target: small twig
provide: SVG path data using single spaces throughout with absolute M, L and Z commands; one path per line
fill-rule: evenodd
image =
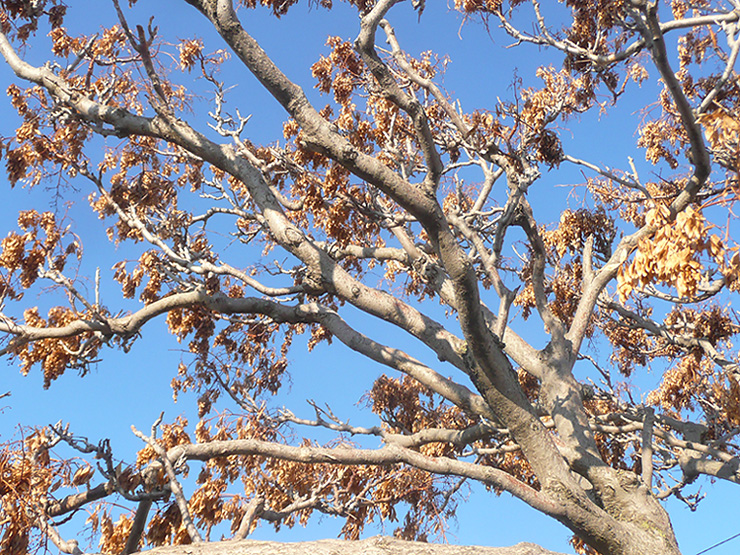
M 101 307 L 100 298 L 100 268 L 97 266 L 95 274 L 95 308 L 98 313 Z
M 631 179 L 626 179 L 619 176 L 609 168 L 603 169 L 596 165 L 569 155 L 565 154 L 563 160 L 574 164 L 583 166 L 612 181 L 631 189 L 635 189 L 641 192 L 647 198 L 652 198 L 649 192 L 645 187 L 640 184 L 631 158 L 629 159 L 633 172 Z

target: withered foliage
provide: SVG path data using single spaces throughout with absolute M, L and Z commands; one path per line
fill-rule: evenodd
M 508 493 L 567 526 L 577 553 L 611 555 L 676 555 L 680 552 L 662 501 L 673 495 L 695 509 L 699 476 L 740 483 L 740 370 L 735 346 L 740 327 L 734 306 L 740 289 L 737 207 L 740 165 L 740 2 L 626 0 L 455 0 L 450 25 L 481 26 L 494 36 L 490 54 L 471 50 L 465 86 L 476 87 L 489 72 L 501 88 L 471 97 L 487 104 L 471 107 L 443 86 L 457 61 L 435 42 L 413 57 L 392 25 L 396 12 L 414 9 L 422 29 L 433 6 L 423 2 L 349 0 L 361 19 L 357 37 L 330 35 L 310 68 L 312 96 L 281 71 L 248 33 L 256 9 L 282 20 L 298 0 L 185 0 L 223 40 L 213 45 L 190 29 L 168 29 L 168 18 L 140 19 L 146 3 L 110 1 L 111 22 L 75 35 L 64 22 L 86 3 L 54 0 L 0 0 L 0 52 L 17 78 L 6 96 L 17 117 L 0 141 L 9 187 L 47 188 L 62 201 L 80 190 L 111 242 L 112 267 L 103 276 L 121 290 L 102 304 L 100 278 L 82 247 L 86 233 L 62 213 L 25 207 L 0 242 L 0 351 L 25 373 L 41 370 L 45 388 L 72 369 L 84 376 L 112 348 L 129 352 L 157 317 L 182 347 L 182 359 L 170 370 L 173 395 L 196 394 L 195 420 L 156 421 L 136 454 L 114 453 L 108 439 L 89 440 L 60 424 L 41 429 L 21 428 L 0 447 L 0 552 L 15 555 L 42 552 L 51 545 L 65 553 L 82 553 L 86 542 L 103 553 L 130 553 L 145 547 L 247 537 L 263 521 L 278 529 L 306 523 L 318 514 L 342 518 L 342 537 L 357 540 L 369 525 L 389 525 L 401 539 L 440 540 L 473 481 L 498 494 Z M 348 347 L 363 367 L 383 366 L 358 403 L 370 421 L 359 426 L 331 410 L 332 400 L 311 401 L 308 417 L 274 403 L 317 352 Z M 264 109 L 232 91 L 248 69 L 285 113 L 281 135 L 258 141 L 246 114 Z M 530 54 L 546 48 L 548 58 L 530 75 L 502 76 L 495 48 L 510 41 Z M 647 106 L 634 130 L 617 138 L 607 117 L 598 123 L 600 145 L 579 135 L 583 121 L 633 108 Z M 602 165 L 622 148 L 631 149 L 617 168 Z M 330 0 L 308 1 L 322 13 L 335 7 Z M 422 354 L 420 361 L 404 350 L 408 338 Z M 321 381 L 331 381 L 328 369 L 312 368 Z M 572 193 L 564 197 L 552 185 L 566 183 Z

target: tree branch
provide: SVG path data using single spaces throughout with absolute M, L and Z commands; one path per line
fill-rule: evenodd
M 145 435 L 132 426 L 131 427 L 132 432 L 150 446 L 155 452 L 163 464 L 169 481 L 171 491 L 174 496 L 182 518 L 183 523 L 192 542 L 195 543 L 202 543 L 203 539 L 194 524 L 188 508 L 188 503 L 181 486 L 177 478 L 174 466 L 178 459 L 171 460 L 168 456 L 167 451 L 152 438 Z
M 205 461 L 217 457 L 237 455 L 256 455 L 310 464 L 323 463 L 349 465 L 385 465 L 402 463 L 437 474 L 467 477 L 503 489 L 532 506 L 557 518 L 562 516 L 562 507 L 542 492 L 538 492 L 501 470 L 442 457 L 431 458 L 414 451 L 389 444 L 377 450 L 342 448 L 296 447 L 258 440 L 244 439 L 246 440 L 212 441 L 207 443 L 180 445 L 171 449 L 167 454 L 170 463 L 181 459 Z
M 436 149 L 434 138 L 423 107 L 413 94 L 404 92 L 398 85 L 390 70 L 377 54 L 375 47 L 375 36 L 379 25 L 384 26 L 388 23 L 383 19 L 390 8 L 401 0 L 381 0 L 361 19 L 361 30 L 355 42 L 355 47 L 381 87 L 382 94 L 393 101 L 398 107 L 409 115 L 413 123 L 421 149 L 424 154 L 428 173 L 423 185 L 431 194 L 436 191 L 443 168 L 442 161 Z

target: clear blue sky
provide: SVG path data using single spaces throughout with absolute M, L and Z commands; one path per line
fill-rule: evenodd
M 129 354 L 110 350 L 88 376 L 81 378 L 70 371 L 44 392 L 39 371 L 23 379 L 12 365 L 5 368 L 1 392 L 12 391 L 12 397 L 1 400 L 6 406 L 0 416 L 0 441 L 12 438 L 18 424 L 43 425 L 62 420 L 70 423 L 73 431 L 94 440 L 110 437 L 116 453 L 130 462 L 141 443 L 129 432 L 132 424 L 145 431 L 163 409 L 169 422 L 178 414 L 193 415 L 193 402 L 187 395 L 174 406 L 169 385 L 181 355 L 179 345 L 165 333 L 163 320 L 150 323 Z M 452 59 L 443 85 L 468 109 L 493 107 L 497 97 L 509 97 L 514 74 L 531 84 L 536 66 L 559 61 L 558 55 L 528 47 L 505 50 L 498 48 L 511 41 L 495 29 L 488 33 L 479 23 L 462 26 L 459 14 L 429 5 L 420 22 L 408 3 L 395 8 L 389 16 L 404 49 L 412 54 L 431 49 Z M 244 25 L 283 70 L 316 98 L 309 67 L 325 50 L 324 43 L 328 34 L 353 39 L 358 31 L 357 17 L 340 3 L 333 12 L 297 7 L 279 22 L 260 11 L 242 13 Z M 277 402 L 287 404 L 298 414 L 311 415 L 304 399 L 329 400 L 337 415 L 351 416 L 354 424 L 373 424 L 372 415 L 359 416 L 355 404 L 381 370 L 371 362 L 358 359 L 336 342 L 331 348 L 322 346 L 308 357 L 299 343 L 292 351 L 292 389 Z M 477 490 L 461 508 L 448 536 L 450 542 L 499 546 L 529 540 L 556 551 L 572 552 L 566 541 L 571 535 L 564 527 L 505 495 L 499 498 Z M 631 103 L 602 118 L 591 115 L 570 123 L 564 135 L 571 154 L 605 165 L 625 167 L 628 154 L 639 162 L 643 156 L 633 148 L 639 116 L 636 112 L 649 102 L 655 86 L 655 74 L 651 80 Z M 683 553 L 691 555 L 740 531 L 734 515 L 737 505 L 737 489 L 729 484 L 706 485 L 702 489 L 709 494 L 693 515 L 681 503 L 668 503 Z M 96 266 L 100 266 L 104 283 L 112 277 L 111 265 L 124 253 L 106 242 L 104 224 L 91 215 L 85 199 L 90 192 L 86 183 L 78 183 L 79 191 L 67 191 L 62 207 L 86 248 L 82 272 L 91 280 Z M 284 115 L 275 102 L 244 69 L 234 64 L 234 71 L 223 75 L 227 85 L 237 84 L 228 99 L 244 113 L 253 113 L 247 135 L 256 144 L 280 140 Z M 130 23 L 146 23 L 145 10 L 156 4 L 156 23 L 166 41 L 201 35 L 210 51 L 224 46 L 196 11 L 181 0 L 161 0 L 142 3 Z M 538 216 L 544 221 L 555 221 L 571 189 L 557 186 L 581 182 L 580 172 L 565 170 L 544 178 L 530 195 Z M 50 194 L 41 186 L 32 191 L 11 188 L 3 178 L 3 201 L 0 205 L 1 236 L 13 228 L 17 209 L 50 207 Z M 114 11 L 109 1 L 72 2 L 67 23 L 75 31 L 89 33 L 114 21 Z M 325 518 L 307 528 L 283 532 L 279 538 L 295 540 L 335 536 L 342 523 Z M 0 135 L 11 135 L 16 119 L 7 102 L 0 104 Z M 103 288 L 103 303 L 115 310 L 126 307 L 114 285 Z M 22 305 L 47 305 L 55 300 L 46 291 L 38 297 L 27 296 Z M 45 60 L 46 49 L 33 47 L 22 54 L 34 63 Z M 739 540 L 713 550 L 711 555 L 729 555 L 739 552 Z M 0 83 L 4 89 L 13 77 L 7 67 L 0 64 Z M 374 338 L 391 342 L 391 330 L 373 329 Z M 271 527 L 262 525 L 252 537 L 271 538 Z M 208 99 L 206 83 L 202 82 L 204 98 Z M 528 333 L 536 341 L 536 329 Z

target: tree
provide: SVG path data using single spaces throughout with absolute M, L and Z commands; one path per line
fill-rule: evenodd
M 740 2 L 625 0 L 569 0 L 555 7 L 535 1 L 455 0 L 465 22 L 503 29 L 520 49 L 534 44 L 558 62 L 538 68 L 533 86 L 504 75 L 489 104 L 469 112 L 441 86 L 446 61 L 429 52 L 411 58 L 390 23 L 394 13 L 415 9 L 421 26 L 435 6 L 391 0 L 351 1 L 361 20 L 355 40 L 331 37 L 311 68 L 315 84 L 293 83 L 250 35 L 249 13 L 255 1 L 185 0 L 222 40 L 209 46 L 197 36 L 170 43 L 158 31 L 169 22 L 141 16 L 144 7 L 112 0 L 118 24 L 77 37 L 65 27 L 68 8 L 61 0 L 2 0 L 0 51 L 19 80 L 7 93 L 22 123 L 2 144 L 10 184 L 49 185 L 62 200 L 72 186 L 90 191 L 89 206 L 105 223 L 119 257 L 113 277 L 122 289 L 121 309 L 100 302 L 101 277 L 83 276 L 82 230 L 73 229 L 58 211 L 26 209 L 1 244 L 3 352 L 26 372 L 41 370 L 46 386 L 72 368 L 84 375 L 109 349 L 130 350 L 151 319 L 164 318 L 171 333 L 189 347 L 171 383 L 175 393 L 198 393 L 198 423 L 156 421 L 149 433 L 133 430 L 144 443 L 132 464 L 119 463 L 107 440 L 89 441 L 62 424 L 28 431 L 0 453 L 3 553 L 38 552 L 50 541 L 65 553 L 80 553 L 77 541 L 63 539 L 58 525 L 81 510 L 103 553 L 132 553 L 140 547 L 203 542 L 224 531 L 244 539 L 260 519 L 289 527 L 318 513 L 345 517 L 344 538 L 357 539 L 369 521 L 399 521 L 398 537 L 424 540 L 438 534 L 455 510 L 464 481 L 478 481 L 498 493 L 508 493 L 570 528 L 577 552 L 615 555 L 680 553 L 663 500 L 674 495 L 692 505 L 691 484 L 701 475 L 738 483 L 740 460 L 733 438 L 740 430 L 740 374 L 731 342 L 740 330 L 731 304 L 737 298 L 740 251 L 731 237 L 740 166 L 740 83 L 734 68 L 740 47 Z M 358 427 L 320 402 L 309 419 L 269 404 L 288 376 L 290 345 L 305 334 L 309 351 L 320 343 L 339 343 L 384 368 L 364 398 L 377 424 Z M 652 94 L 626 170 L 579 157 L 578 119 L 632 105 L 643 94 Z M 286 113 L 282 136 L 263 146 L 248 139 L 247 117 L 227 104 L 240 68 L 247 68 Z M 563 203 L 554 222 L 538 217 L 558 175 L 583 176 L 571 186 L 579 209 Z M 373 320 L 383 321 L 416 340 L 426 353 L 414 359 L 396 337 L 374 338 Z M 648 392 L 624 379 L 651 367 L 661 371 L 662 381 Z M 52 283 L 60 295 L 50 308 L 31 307 L 31 293 Z M 48 34 L 51 50 L 47 63 L 28 63 L 24 57 Z M 325 444 L 302 436 L 305 426 L 333 431 L 337 438 Z M 278 18 L 297 2 L 261 0 Z M 182 477 L 198 468 L 195 490 L 187 496 Z M 111 501 L 131 507 L 114 520 Z M 318 105 L 304 89 L 314 85 L 323 96 Z M 478 71 L 498 71 L 484 54 Z M 276 251 L 285 262 L 269 262 Z

